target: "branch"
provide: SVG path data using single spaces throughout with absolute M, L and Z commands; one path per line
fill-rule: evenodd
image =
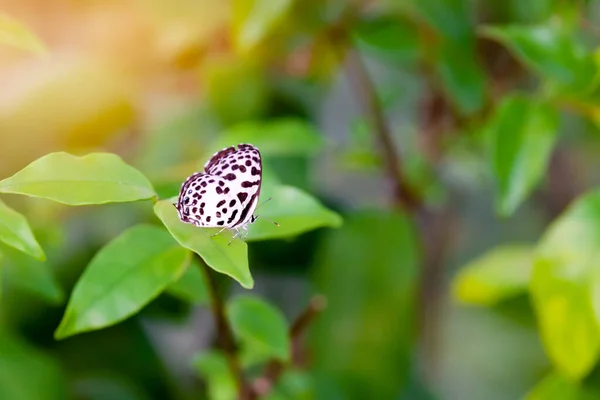
M 316 295 L 311 298 L 307 307 L 296 319 L 290 327 L 289 334 L 291 340 L 292 352 L 292 362 L 297 363 L 298 355 L 300 351 L 301 339 L 302 334 L 315 318 L 320 313 L 326 308 L 326 298 L 321 295 Z M 269 393 L 277 382 L 281 375 L 285 369 L 285 364 L 278 360 L 271 360 L 266 367 L 264 375 L 253 382 L 253 391 L 256 396 L 263 396 Z
M 222 300 L 218 292 L 213 271 L 201 260 L 201 269 L 205 277 L 211 301 L 211 306 L 216 326 L 219 345 L 226 355 L 231 372 L 235 379 L 238 389 L 238 399 L 251 399 L 251 389 L 245 380 L 244 375 L 237 356 L 237 347 L 232 330 L 226 317 Z
M 384 162 L 388 177 L 393 184 L 395 204 L 400 208 L 409 211 L 417 209 L 420 204 L 420 200 L 406 183 L 406 179 L 403 172 L 401 157 L 392 138 L 392 131 L 384 115 L 383 108 L 377 95 L 376 90 L 369 76 L 361 56 L 355 49 L 349 47 L 346 53 L 345 69 L 350 84 L 357 95 L 362 111 L 371 122 L 381 151 L 384 157 Z

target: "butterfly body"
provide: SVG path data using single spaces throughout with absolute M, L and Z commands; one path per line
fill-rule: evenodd
M 245 236 L 248 224 L 252 223 L 258 218 L 254 215 L 259 199 L 262 180 L 262 162 L 259 150 L 254 146 L 247 144 L 240 144 L 216 152 L 206 163 L 203 172 L 197 172 L 188 177 L 182 185 L 176 206 L 180 219 L 184 222 L 204 227 L 231 229 L 236 231 L 236 235 Z

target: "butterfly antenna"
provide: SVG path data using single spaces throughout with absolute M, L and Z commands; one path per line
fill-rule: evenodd
M 259 207 L 271 200 L 272 200 L 272 197 L 270 197 L 257 206 L 255 210 L 258 210 Z M 273 223 L 274 225 L 279 226 L 280 226 L 280 224 L 272 220 L 262 216 L 260 216 L 262 218 Z M 259 216 L 260 215 L 255 215 L 252 222 L 254 222 Z
M 272 200 L 272 197 L 270 197 L 264 201 L 257 206 L 255 210 L 257 210 L 263 205 L 269 201 Z
M 256 215 L 254 217 L 255 220 L 259 218 L 259 217 L 273 223 L 275 225 L 279 227 L 281 225 L 277 222 L 262 216 Z

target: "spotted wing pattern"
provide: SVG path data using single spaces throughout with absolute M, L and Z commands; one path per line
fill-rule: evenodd
M 261 189 L 262 169 L 261 155 L 257 148 L 248 144 L 239 145 L 226 148 L 214 154 L 207 162 L 202 173 L 194 173 L 183 183 L 176 206 L 181 221 L 203 227 L 218 227 L 234 229 L 245 228 L 247 224 L 254 221 L 253 213 L 257 205 Z

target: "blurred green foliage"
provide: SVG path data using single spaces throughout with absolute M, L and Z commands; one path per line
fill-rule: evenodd
M 600 251 L 599 136 L 600 8 L 594 1 L 369 0 L 109 1 L 76 4 L 67 0 L 35 1 L 0 5 L 0 150 L 0 397 L 7 400 L 102 399 L 403 399 L 592 399 L 600 397 Z M 202 167 L 213 151 L 245 141 L 260 148 L 264 162 L 261 205 L 246 242 L 180 222 L 173 203 L 185 178 Z

